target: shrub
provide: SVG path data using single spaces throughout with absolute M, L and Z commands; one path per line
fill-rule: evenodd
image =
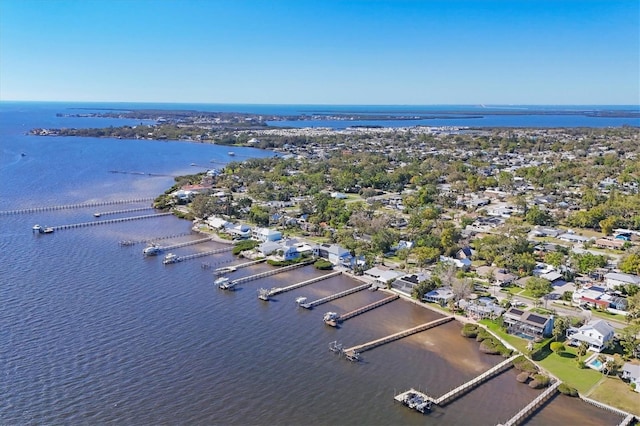
M 314 267 L 319 270 L 329 270 L 333 268 L 333 264 L 330 261 L 322 259 L 318 259 L 314 264 Z
M 520 372 L 516 377 L 516 380 L 521 383 L 525 383 L 530 379 L 530 375 L 528 372 L 522 371 L 524 372 Z
M 256 241 L 252 240 L 245 240 L 238 242 L 234 247 L 232 251 L 233 255 L 239 255 L 242 251 L 254 249 L 254 248 L 260 244 Z
M 479 327 L 475 324 L 468 323 L 463 326 L 463 327 L 461 331 L 462 336 L 470 338 L 476 338 L 479 332 Z
M 565 352 L 565 347 L 562 342 L 552 342 L 550 345 L 550 349 L 555 353 Z
M 578 368 L 582 369 L 586 368 L 586 363 L 584 361 L 580 360 L 579 362 L 578 360 Z
M 563 394 L 566 395 L 573 397 L 577 397 L 578 396 L 578 392 L 576 389 L 569 386 L 564 383 L 561 383 L 558 388 L 558 391 Z
M 535 361 L 539 361 L 547 357 L 551 352 L 550 345 L 550 341 L 547 341 L 547 342 L 531 352 L 530 357 Z
M 518 357 L 513 363 L 514 367 L 518 370 L 532 374 L 537 373 L 537 367 L 533 363 L 523 356 Z
M 496 347 L 491 339 L 486 339 L 481 342 L 480 347 L 481 348 L 479 348 L 481 352 L 489 354 L 498 354 L 499 352 L 498 348 Z
M 539 389 L 545 387 L 550 383 L 550 379 L 548 376 L 540 374 L 534 374 L 533 379 L 529 384 L 530 387 L 535 389 Z

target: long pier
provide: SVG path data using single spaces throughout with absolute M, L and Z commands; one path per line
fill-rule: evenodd
M 210 237 L 206 238 L 200 239 L 190 241 L 163 246 L 159 246 L 158 249 L 161 251 L 165 251 L 174 249 L 202 243 L 211 241 L 214 239 Z
M 361 314 L 391 302 L 397 300 L 400 296 L 396 294 L 385 298 L 375 302 L 359 308 L 351 311 L 347 313 L 340 315 L 337 319 L 338 322 L 342 322 Z
M 440 406 L 445 405 L 461 396 L 463 394 L 469 391 L 486 380 L 498 374 L 511 367 L 514 360 L 521 355 L 517 354 L 505 360 L 481 374 L 457 387 L 438 398 L 432 400 L 435 404 Z
M 87 208 L 121 204 L 130 204 L 144 202 L 150 202 L 154 200 L 154 198 L 138 198 L 136 199 L 118 200 L 83 203 L 63 205 L 51 206 L 37 207 L 4 211 L 0 211 L 0 215 L 19 214 L 37 213 L 42 212 L 60 210 L 68 209 Z
M 137 244 L 148 243 L 154 243 L 159 240 L 169 239 L 192 235 L 191 231 L 190 232 L 182 233 L 178 234 L 163 236 L 139 240 L 123 240 L 119 242 L 119 246 L 132 246 Z
M 234 265 L 226 267 L 221 267 L 214 270 L 214 273 L 219 274 L 229 272 L 233 272 L 239 269 L 240 269 L 262 263 L 266 261 L 266 258 L 265 258 L 257 260 L 243 263 L 242 264 Z
M 286 287 L 278 288 L 273 288 L 267 292 L 268 296 L 272 296 L 299 288 L 308 285 L 324 280 L 343 274 L 341 271 L 336 271 L 328 274 L 317 277 L 304 281 Z
M 302 303 L 298 305 L 307 309 L 311 309 L 314 307 L 331 301 L 366 289 L 372 286 L 369 284 L 364 284 L 359 286 L 348 289 L 338 293 L 333 294 L 317 300 L 307 303 Z
M 213 250 L 195 253 L 193 254 L 182 256 L 173 257 L 171 261 L 167 261 L 167 257 L 163 262 L 165 264 L 169 264 L 181 262 L 193 259 L 212 255 L 230 251 L 234 248 L 232 247 L 226 247 Z
M 145 219 L 156 218 L 174 214 L 170 212 L 166 212 L 164 213 L 160 213 L 148 215 L 136 216 L 104 220 L 63 225 L 56 226 L 50 227 L 54 230 L 60 230 L 99 225 L 116 223 L 128 221 Z
M 550 398 L 556 393 L 557 389 L 561 382 L 556 380 L 549 388 L 547 388 L 544 392 L 537 396 L 534 400 L 513 416 L 513 417 L 503 424 L 498 426 L 515 426 L 519 425 L 523 423 L 530 417 L 533 412 L 539 408 Z
M 236 279 L 226 284 L 223 289 L 232 289 L 238 284 L 262 278 L 274 275 L 291 270 L 306 266 L 314 261 L 310 260 L 308 261 L 302 262 L 295 264 L 290 265 L 267 271 L 253 275 Z
M 385 344 L 408 336 L 440 325 L 451 321 L 455 318 L 452 316 L 448 316 L 405 330 L 359 345 L 358 345 L 345 349 L 344 352 L 347 357 L 357 357 L 358 354 L 363 352 Z
M 102 212 L 98 212 L 94 213 L 94 217 L 99 217 L 109 215 L 123 214 L 136 212 L 140 211 L 151 210 L 155 208 L 151 206 L 146 206 L 148 207 L 142 207 L 129 209 L 112 211 Z

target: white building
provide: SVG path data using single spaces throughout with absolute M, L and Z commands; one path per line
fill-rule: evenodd
M 260 241 L 264 242 L 269 241 L 277 241 L 281 239 L 282 235 L 280 231 L 274 230 L 267 228 L 254 228 L 251 233 L 251 238 Z
M 613 289 L 617 286 L 620 285 L 624 286 L 629 284 L 636 285 L 640 285 L 640 276 L 631 274 L 610 272 L 604 275 L 606 285 L 609 289 Z
M 609 341 L 613 339 L 615 330 L 610 324 L 603 320 L 595 320 L 579 328 L 571 328 L 567 330 L 567 336 L 569 340 L 569 344 L 573 346 L 579 346 L 581 342 L 585 342 L 589 345 L 587 349 L 596 352 L 601 352 Z

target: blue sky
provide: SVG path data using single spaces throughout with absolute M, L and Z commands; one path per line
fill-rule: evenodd
M 158 0 L 56 1 L 2 0 L 0 4 L 0 100 L 117 101 L 300 104 L 640 104 L 640 3 L 636 0 L 554 0 L 448 1 L 228 0 Z

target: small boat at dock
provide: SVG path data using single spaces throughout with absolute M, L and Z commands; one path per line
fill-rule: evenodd
M 323 322 L 328 325 L 335 327 L 336 327 L 340 316 L 335 312 L 327 312 L 323 317 Z
M 218 278 L 214 281 L 214 285 L 215 285 L 222 289 L 226 288 L 226 284 L 228 284 L 229 280 L 229 278 L 223 276 Z
M 180 261 L 180 258 L 176 255 L 172 253 L 168 253 L 163 260 L 163 264 L 168 265 L 166 264 L 171 264 L 176 263 Z
M 143 249 L 143 254 L 146 256 L 153 256 L 157 255 L 162 251 L 159 246 L 155 245 L 151 245 Z
M 97 218 L 101 216 L 101 213 L 99 212 L 97 212 L 92 215 Z

